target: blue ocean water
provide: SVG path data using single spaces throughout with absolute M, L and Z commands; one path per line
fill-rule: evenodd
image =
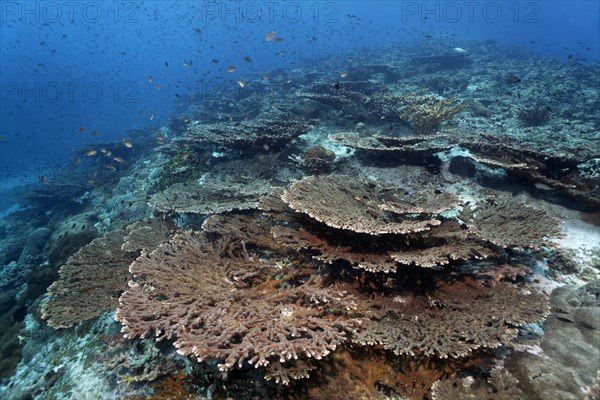
M 155 398 L 323 398 L 335 386 L 331 399 L 344 398 L 344 385 L 365 384 L 365 392 L 349 391 L 348 398 L 431 398 L 433 383 L 465 378 L 455 389 L 480 390 L 472 381 L 511 398 L 582 398 L 600 365 L 587 355 L 600 355 L 600 343 L 587 330 L 600 329 L 599 281 L 600 127 L 600 1 L 323 1 L 319 0 L 75 1 L 4 1 L 0 1 L 0 333 L 0 398 L 64 399 L 91 392 L 91 398 L 142 399 L 182 382 L 186 391 Z M 442 315 L 453 307 L 447 293 L 463 290 L 458 306 L 469 309 L 467 292 L 508 314 L 491 315 L 487 328 L 502 321 L 506 329 L 478 342 L 463 332 L 440 335 L 436 354 L 451 360 L 429 376 L 415 372 L 440 365 L 418 352 L 374 339 L 350 340 L 352 324 L 322 348 L 287 369 L 258 371 L 240 350 L 238 370 L 207 349 L 209 362 L 195 362 L 203 353 L 172 342 L 198 330 L 199 321 L 178 330 L 161 345 L 152 346 L 153 329 L 136 334 L 136 315 L 158 322 L 168 311 L 132 310 L 141 298 L 159 286 L 139 270 L 152 257 L 134 259 L 153 250 L 165 259 L 193 242 L 191 229 L 206 241 L 227 232 L 232 238 L 216 242 L 220 258 L 242 259 L 249 264 L 215 271 L 233 286 L 213 286 L 193 299 L 242 290 L 249 294 L 222 303 L 260 305 L 239 315 L 259 315 L 274 298 L 283 321 L 308 299 L 322 301 L 310 329 L 353 314 L 339 305 L 337 295 L 359 288 L 351 297 L 362 305 L 384 298 L 390 301 L 359 316 L 385 322 L 395 311 L 376 314 L 390 305 L 414 305 Z M 552 360 L 576 360 L 554 372 L 561 383 L 553 393 L 537 388 L 522 366 L 543 351 Z M 437 254 L 442 259 L 399 262 L 415 242 L 423 253 L 442 243 L 456 246 L 455 240 L 482 246 Z M 200 278 L 211 281 L 211 271 L 174 270 L 172 280 L 184 277 L 173 302 Z M 99 285 L 75 287 L 87 277 L 68 278 L 85 257 L 97 272 Z M 345 375 L 340 365 L 408 379 L 409 384 Z M 456 107 L 431 125 L 419 125 L 420 107 Z M 505 393 L 497 387 L 495 364 L 499 360 L 523 383 L 518 389 L 508 376 Z M 356 200 L 368 215 L 322 213 L 317 207 L 342 207 Z M 494 304 L 493 288 L 516 297 L 513 321 L 510 307 Z M 155 235 L 137 247 L 124 238 L 139 226 Z M 107 270 L 121 268 L 116 290 L 95 299 L 113 276 Z M 430 237 L 400 225 L 398 214 L 432 232 Z M 256 286 L 268 293 L 288 290 L 292 299 L 256 295 Z M 271 367 L 296 357 L 273 351 Z M 456 340 L 468 350 L 443 349 L 447 337 Z M 502 220 L 506 210 L 515 210 L 516 227 Z M 462 364 L 462 356 L 479 347 L 487 349 Z M 289 387 L 273 384 L 280 377 L 299 379 Z M 258 198 L 275 193 L 276 201 L 258 207 Z M 488 211 L 498 230 L 487 227 L 481 215 Z M 439 193 L 459 196 L 461 211 L 453 203 Z M 213 328 L 235 312 L 227 308 L 221 319 L 211 321 Z M 343 184 L 359 193 L 343 198 Z M 230 338 L 234 346 L 243 341 L 241 333 Z M 455 278 L 473 275 L 481 284 Z M 352 178 L 313 179 L 328 174 Z M 328 367 L 312 365 L 322 356 Z M 168 261 L 164 263 L 175 270 L 181 263 Z M 418 193 L 416 202 L 402 202 Z M 260 222 L 249 217 L 262 212 Z
M 250 73 L 260 73 L 279 68 L 301 68 L 304 62 L 321 57 L 347 57 L 363 50 L 403 43 L 429 35 L 434 38 L 490 40 L 523 47 L 555 58 L 588 64 L 599 63 L 599 5 L 597 1 L 494 1 L 486 2 L 337 1 L 295 2 L 215 1 L 77 2 L 30 1 L 21 2 L 3 1 L 1 12 L 1 58 L 2 89 L 0 123 L 3 186 L 34 180 L 71 161 L 71 150 L 91 143 L 120 139 L 127 129 L 158 127 L 182 108 L 178 105 L 187 95 L 210 95 L 221 89 L 234 90 L 236 80 Z M 263 37 L 272 30 L 284 40 L 280 43 L 266 42 Z M 226 73 L 227 66 L 237 66 L 235 73 Z

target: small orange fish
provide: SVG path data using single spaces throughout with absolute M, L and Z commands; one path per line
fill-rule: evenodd
M 269 42 L 275 37 L 276 33 L 276 31 L 271 31 L 265 36 L 265 40 L 268 42 Z
M 156 138 L 158 142 L 163 142 L 165 140 L 165 136 L 161 133 L 160 132 L 156 134 Z
M 264 74 L 262 77 L 263 80 L 269 80 L 270 78 L 268 74 Z
M 242 80 L 237 80 L 236 83 L 242 88 L 244 88 L 246 85 L 246 83 Z
M 97 136 L 98 132 L 95 130 L 90 134 L 94 137 Z
M 111 164 L 105 164 L 104 166 L 105 168 L 110 170 L 113 171 L 117 169 Z
M 44 185 L 46 181 L 46 177 L 45 175 L 41 175 L 40 178 L 40 184 Z
M 82 127 L 79 128 L 79 132 L 82 133 L 86 131 L 87 129 L 87 128 L 82 126 Z
M 81 160 L 79 157 L 75 157 L 74 161 L 73 159 L 72 165 L 74 165 L 75 166 L 80 164 Z
M 149 75 L 148 78 L 147 82 L 148 80 L 148 84 L 149 83 L 153 82 L 153 76 Z
M 100 151 L 101 152 L 104 154 L 108 153 L 107 152 L 107 149 L 105 148 L 101 148 Z
M 154 119 L 154 114 L 151 114 L 149 118 L 151 121 Z
M 97 154 L 97 150 L 89 150 L 84 154 L 87 156 L 93 156 Z
M 113 153 L 109 150 L 107 150 L 105 154 L 105 156 L 110 157 L 112 154 Z
M 133 146 L 133 144 L 131 142 L 124 139 L 122 139 L 122 142 L 124 146 L 128 148 L 132 148 Z
M 155 88 L 158 90 L 162 87 L 161 86 L 160 84 L 156 84 Z
M 117 156 L 112 158 L 114 159 L 112 160 L 118 161 L 116 162 L 122 163 L 126 161 L 122 158 Z
M 189 119 L 191 118 L 186 117 L 182 120 L 187 124 L 188 122 L 189 124 L 191 120 Z
M 231 66 L 227 68 L 227 72 L 231 72 L 229 73 L 236 71 L 237 67 L 235 66 Z
M 281 43 L 284 39 L 280 37 L 276 37 L 274 41 L 277 43 Z
M 345 72 L 345 71 L 339 74 L 340 78 L 344 78 L 348 76 L 348 72 Z

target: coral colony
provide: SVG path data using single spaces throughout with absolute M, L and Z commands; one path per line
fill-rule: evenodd
M 107 142 L 89 157 L 93 169 L 102 169 L 102 158 L 109 150 L 123 159 L 116 169 L 90 180 L 56 178 L 20 197 L 29 206 L 19 218 L 32 217 L 26 227 L 13 217 L 1 222 L 20 251 L 3 253 L 5 268 L 42 272 L 33 267 L 44 263 L 48 276 L 12 275 L 31 315 L 14 330 L 2 333 L 17 349 L 3 368 L 16 373 L 11 384 L 16 392 L 71 398 L 80 390 L 105 392 L 122 399 L 268 398 L 273 399 L 546 399 L 599 398 L 594 358 L 599 354 L 600 285 L 593 264 L 579 261 L 558 243 L 569 234 L 563 205 L 577 203 L 580 211 L 597 211 L 600 206 L 598 154 L 584 134 L 552 144 L 542 138 L 548 123 L 559 131 L 558 115 L 541 106 L 519 107 L 506 92 L 518 85 L 544 88 L 541 82 L 512 79 L 529 66 L 515 62 L 510 77 L 500 76 L 489 52 L 512 54 L 519 50 L 475 42 L 430 44 L 425 50 L 414 44 L 356 58 L 344 79 L 320 67 L 271 75 L 271 82 L 293 82 L 277 101 L 250 93 L 233 106 L 215 101 L 193 102 L 182 115 L 174 116 L 158 141 L 151 132 L 131 132 L 130 146 Z M 574 270 L 590 283 L 578 289 L 568 285 L 553 292 L 542 284 Z M 588 356 L 572 359 L 573 376 L 561 368 L 570 348 L 583 348 Z M 593 115 L 599 100 L 580 90 L 581 106 Z M 598 84 L 597 65 L 571 84 Z M 36 280 L 51 283 L 44 296 L 30 294 Z M 242 88 L 250 90 L 261 78 L 248 76 Z M 528 54 L 531 62 L 550 64 L 554 62 Z M 470 48 L 469 52 L 447 52 L 458 45 Z M 18 384 L 30 372 L 36 383 Z M 469 82 L 475 64 L 481 75 Z M 50 229 L 39 228 L 41 214 Z M 32 260 L 36 250 L 46 258 Z

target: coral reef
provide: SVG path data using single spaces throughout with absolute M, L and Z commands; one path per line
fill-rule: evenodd
M 148 252 L 153 250 L 160 244 L 168 240 L 171 235 L 173 228 L 168 221 L 157 219 L 153 219 L 149 221 L 141 221 L 135 222 L 125 228 L 127 233 L 123 240 L 121 250 L 128 252 L 137 252 L 140 250 Z
M 465 209 L 460 218 L 470 226 L 471 231 L 478 237 L 504 248 L 524 249 L 528 248 L 535 249 L 552 244 L 547 239 L 561 237 L 562 232 L 560 221 L 541 210 L 537 210 L 525 204 L 510 200 L 506 197 L 479 202 L 474 209 Z
M 388 206 L 392 212 L 385 210 L 386 203 L 380 200 L 383 189 L 374 185 L 363 184 L 347 176 L 333 176 L 309 177 L 294 183 L 283 192 L 282 199 L 288 206 L 297 212 L 305 214 L 329 227 L 374 235 L 378 235 L 391 233 L 402 234 L 429 230 L 433 226 L 439 225 L 440 221 L 433 218 L 425 218 L 421 220 L 406 217 L 399 220 L 394 220 L 394 216 L 400 214 L 419 214 L 418 210 L 405 209 L 401 211 L 393 208 L 393 205 Z
M 439 381 L 434 384 L 432 390 L 433 400 L 461 400 L 465 399 L 482 400 L 503 400 L 524 399 L 528 397 L 517 387 L 518 381 L 507 370 L 497 367 L 491 370 L 490 376 L 486 382 L 482 382 L 477 385 L 474 381 L 466 379 L 451 381 Z
M 479 347 L 494 348 L 507 343 L 517 335 L 516 327 L 542 321 L 550 310 L 544 295 L 503 284 L 486 286 L 481 282 L 469 279 L 451 282 L 436 281 L 436 290 L 423 296 L 410 295 L 389 297 L 377 296 L 359 303 L 358 312 L 363 312 L 370 318 L 363 322 L 363 330 L 354 335 L 352 340 L 363 345 L 380 344 L 397 354 L 434 356 L 440 358 L 455 357 L 464 357 Z
M 255 276 L 269 265 L 248 253 L 242 242 L 241 253 L 233 258 L 224 257 L 217 246 L 201 235 L 187 233 L 177 236 L 151 253 L 142 255 L 129 268 L 134 278 L 129 289 L 121 297 L 116 317 L 123 325 L 123 332 L 127 338 L 156 336 L 157 340 L 172 339 L 180 354 L 194 356 L 200 361 L 208 359 L 220 359 L 219 368 L 224 372 L 247 363 L 260 367 L 278 359 L 280 363 L 304 357 L 320 359 L 345 341 L 356 325 L 355 321 L 342 315 L 334 316 L 332 310 L 348 310 L 353 307 L 352 299 L 345 298 L 343 292 L 322 287 L 313 279 L 295 287 L 273 289 L 269 280 L 252 286 L 243 281 L 249 276 Z
M 357 122 L 366 121 L 396 120 L 398 119 L 394 112 L 394 106 L 397 101 L 397 97 L 391 94 L 389 90 L 384 85 L 372 83 L 368 81 L 344 81 L 337 84 L 320 82 L 314 83 L 296 93 L 298 97 L 313 100 L 343 112 L 345 116 Z
M 103 238 L 95 239 L 72 256 L 61 268 L 59 272 L 60 278 L 47 289 L 51 297 L 44 305 L 42 309 L 42 316 L 48 320 L 49 325 L 55 328 L 67 328 L 87 320 L 97 317 L 104 312 L 114 309 L 118 303 L 118 297 L 127 287 L 128 272 L 127 267 L 135 258 L 135 253 L 125 251 L 121 249 L 126 232 L 121 230 L 108 232 Z
M 322 173 L 329 173 L 333 167 L 336 157 L 334 152 L 321 146 L 314 146 L 309 148 L 301 155 L 297 155 L 289 156 L 290 160 L 294 163 L 301 169 L 304 171 L 315 174 Z
M 410 123 L 417 135 L 426 135 L 431 133 L 443 122 L 451 118 L 460 112 L 465 108 L 465 104 L 457 98 L 446 98 L 418 93 L 409 93 L 402 97 L 399 105 L 396 110 L 400 118 Z
M 260 180 L 230 179 L 225 181 L 218 179 L 206 179 L 200 184 L 177 183 L 152 197 L 148 203 L 157 211 L 166 212 L 205 214 L 211 214 L 239 210 L 253 209 L 257 207 L 257 203 L 261 196 L 267 194 L 271 187 L 269 182 Z
M 234 101 L 178 91 L 178 106 L 185 111 L 162 126 L 126 131 L 122 141 L 92 144 L 76 151 L 75 176 L 41 177 L 41 184 L 25 187 L 17 201 L 28 207 L 0 219 L 0 337 L 0 398 L 68 398 L 75 397 L 147 399 L 169 398 L 406 399 L 520 398 L 569 400 L 596 396 L 600 321 L 598 280 L 580 288 L 567 286 L 555 290 L 548 305 L 547 288 L 596 277 L 596 247 L 561 240 L 567 251 L 554 248 L 564 229 L 554 213 L 565 219 L 564 232 L 583 242 L 598 231 L 574 219 L 580 216 L 569 207 L 593 213 L 600 203 L 597 106 L 598 67 L 548 60 L 526 51 L 491 43 L 427 38 L 378 51 L 366 48 L 354 57 L 325 59 L 291 70 L 277 69 L 264 75 L 255 68 L 240 68 L 233 76 L 242 89 Z M 257 93 L 278 84 L 277 93 Z
M 447 137 L 442 134 L 424 135 L 404 137 L 396 137 L 380 135 L 365 135 L 354 132 L 341 132 L 329 135 L 329 140 L 339 144 L 359 150 L 365 153 L 370 160 L 374 160 L 383 159 L 420 165 L 426 165 L 432 162 L 432 157 L 437 153 L 449 150 L 453 146 L 446 143 L 440 142 Z
M 523 178 L 535 184 L 540 184 L 544 185 L 593 208 L 600 208 L 600 184 L 597 178 L 587 176 L 579 170 L 579 166 L 594 158 L 593 153 L 589 155 L 589 149 L 580 149 L 578 155 L 553 154 L 538 148 L 530 148 L 505 144 L 489 134 L 463 134 L 455 136 L 452 140 L 475 154 L 469 156 L 480 163 L 493 168 L 500 168 L 505 170 L 512 176 Z
M 233 123 L 207 124 L 198 124 L 190 126 L 184 135 L 176 140 L 173 144 L 204 148 L 214 146 L 221 148 L 240 150 L 246 152 L 272 152 L 280 149 L 300 135 L 305 133 L 312 128 L 311 121 L 288 116 L 275 119 L 260 118 L 256 120 Z

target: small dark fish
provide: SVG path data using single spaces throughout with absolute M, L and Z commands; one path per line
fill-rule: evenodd
M 336 90 L 337 91 L 341 90 L 340 89 L 340 83 L 338 82 L 337 81 L 334 85 L 334 87 Z
M 573 54 L 569 54 L 567 58 L 569 60 L 573 58 Z
M 166 64 L 164 65 L 168 67 L 169 65 L 167 61 L 163 62 Z
M 248 56 L 246 56 L 242 59 L 245 61 L 249 63 L 252 63 L 252 59 Z
M 212 59 L 212 63 L 216 63 L 215 64 L 219 63 L 219 60 L 215 59 Z
M 521 83 L 521 79 L 514 75 L 510 74 L 506 76 L 505 75 L 504 81 L 505 83 L 510 85 L 519 83 L 520 81 Z

